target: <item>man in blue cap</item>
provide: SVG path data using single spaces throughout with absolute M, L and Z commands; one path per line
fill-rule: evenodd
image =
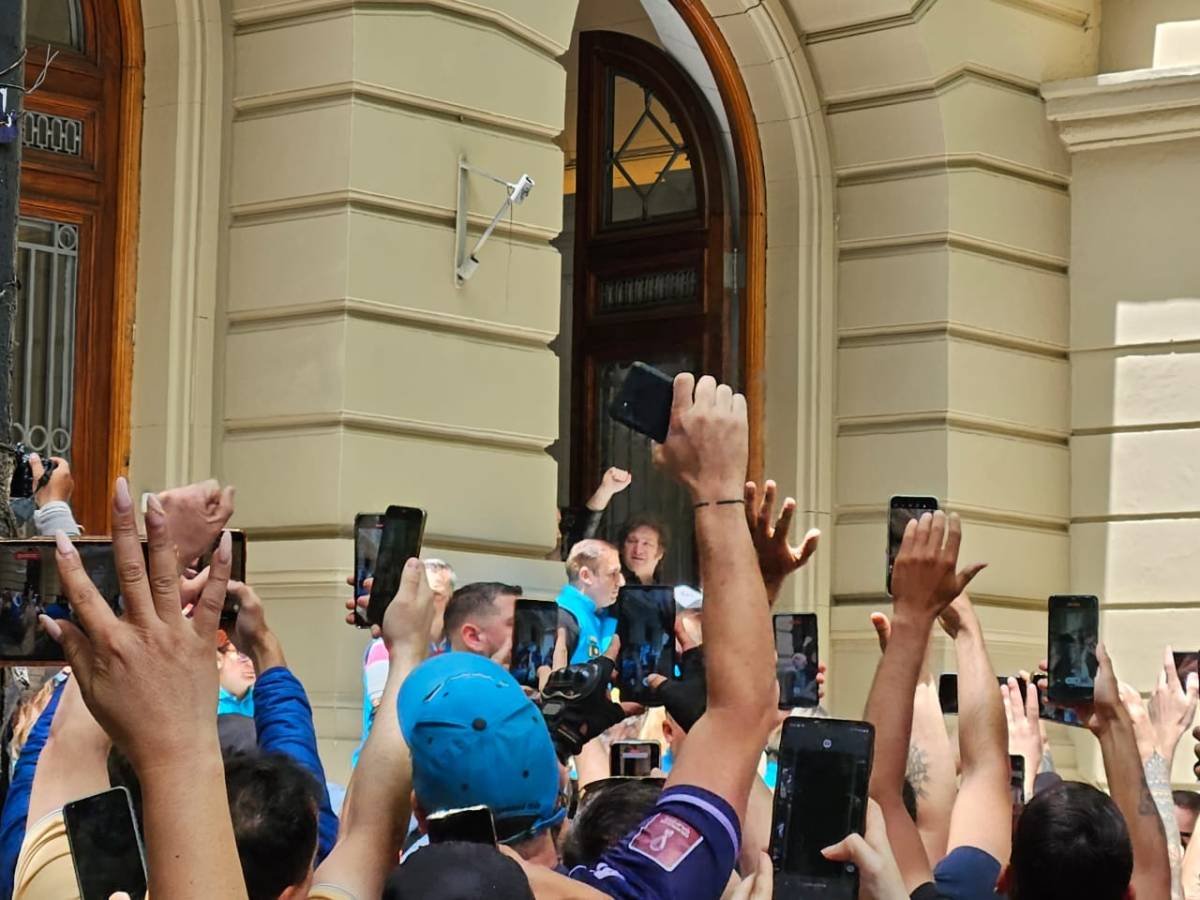
M 508 671 L 486 657 L 464 652 L 452 652 L 430 658 L 414 670 L 402 685 L 398 705 L 401 729 L 412 755 L 414 812 L 423 833 L 429 814 L 483 804 L 491 810 L 500 842 L 514 848 L 525 860 L 550 866 L 557 865 L 557 853 L 551 830 L 565 819 L 566 807 L 560 800 L 560 772 L 553 743 L 541 713 Z

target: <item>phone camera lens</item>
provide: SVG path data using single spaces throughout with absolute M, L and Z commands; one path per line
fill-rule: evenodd
M 832 746 L 832 741 L 828 738 L 823 740 L 822 745 L 823 749 L 829 750 Z

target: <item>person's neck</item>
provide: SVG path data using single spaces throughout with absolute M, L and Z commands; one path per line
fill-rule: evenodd
M 558 866 L 560 860 L 556 847 L 548 831 L 543 831 L 539 836 L 514 848 L 525 861 L 531 864 L 553 869 Z

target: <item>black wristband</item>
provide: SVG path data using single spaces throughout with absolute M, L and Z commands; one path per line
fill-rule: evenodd
M 729 505 L 744 504 L 745 500 L 741 498 L 730 499 L 715 501 L 705 501 L 693 505 L 693 511 L 709 506 L 724 506 Z

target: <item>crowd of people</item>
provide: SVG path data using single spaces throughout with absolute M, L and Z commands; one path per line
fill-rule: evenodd
M 179 900 L 375 900 L 592 897 L 758 900 L 788 896 L 769 851 L 780 766 L 780 731 L 795 716 L 829 716 L 819 703 L 826 668 L 818 667 L 816 706 L 781 711 L 773 610 L 784 584 L 815 552 L 819 535 L 810 531 L 797 546 L 789 538 L 796 502 L 776 503 L 776 485 L 747 483 L 748 431 L 745 399 L 725 385 L 684 374 L 676 377 L 669 433 L 656 459 L 692 496 L 702 603 L 681 602 L 675 628 L 676 672 L 649 676 L 638 704 L 609 693 L 620 643 L 613 607 L 624 584 L 658 585 L 670 535 L 652 516 L 627 521 L 615 546 L 597 537 L 608 500 L 631 485 L 628 473 L 610 469 L 586 510 L 563 520 L 566 583 L 558 597 L 553 650 L 538 654 L 536 680 L 510 674 L 520 586 L 497 581 L 462 585 L 445 561 L 412 559 L 364 654 L 362 741 L 345 795 L 325 778 L 309 701 L 253 587 L 230 579 L 232 492 L 211 481 L 145 497 L 142 523 L 124 478 L 114 485 L 112 546 L 122 602 L 120 615 L 92 582 L 59 505 L 46 518 L 72 618 L 39 620 L 70 664 L 39 679 L 19 672 L 20 700 L 7 720 L 0 839 L 0 898 L 64 900 L 81 896 L 63 807 L 117 785 L 128 789 L 144 847 L 149 896 Z M 1200 898 L 1200 842 L 1190 842 L 1200 805 L 1200 793 L 1171 790 L 1171 764 L 1193 725 L 1199 689 L 1195 672 L 1181 680 L 1168 647 L 1157 687 L 1147 698 L 1119 682 L 1103 643 L 1095 647 L 1094 697 L 1070 711 L 1098 740 L 1108 791 L 1057 776 L 1043 723 L 1037 660 L 998 687 L 983 628 L 966 590 L 982 565 L 959 566 L 961 522 L 937 511 L 909 522 L 892 573 L 892 607 L 870 617 L 882 651 L 862 718 L 875 733 L 863 827 L 818 850 L 837 869 L 856 872 L 863 900 Z M 943 630 L 957 659 L 957 730 L 951 737 L 929 662 L 932 636 Z M 609 746 L 632 736 L 659 742 L 663 751 L 658 768 L 646 777 L 609 777 Z M 484 807 L 495 834 L 481 842 L 438 838 L 449 816 Z M 70 468 L 61 460 L 52 479 L 55 505 L 70 500 Z M 801 810 L 812 821 L 845 819 L 838 797 L 828 807 Z M 241 609 L 227 631 L 219 627 L 227 593 Z M 799 640 L 790 652 L 810 668 L 811 643 Z M 347 600 L 347 622 L 355 623 L 366 596 Z M 190 567 L 215 544 L 210 565 L 199 573 Z M 113 885 L 138 900 L 138 886 Z

